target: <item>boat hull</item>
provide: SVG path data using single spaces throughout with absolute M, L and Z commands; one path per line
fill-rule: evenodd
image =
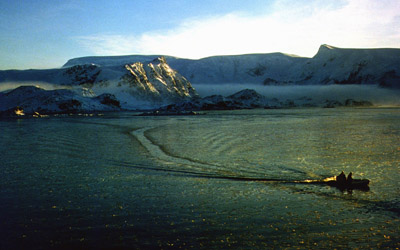
M 350 183 L 340 183 L 334 180 L 328 181 L 327 182 L 328 185 L 331 186 L 336 187 L 343 190 L 348 189 L 352 190 L 354 189 L 365 190 L 369 190 L 369 183 L 370 181 L 366 179 L 355 179 Z

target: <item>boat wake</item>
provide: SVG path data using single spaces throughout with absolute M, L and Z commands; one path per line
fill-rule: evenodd
M 201 174 L 199 175 L 205 174 L 208 176 L 218 174 L 227 174 L 228 170 L 221 166 L 199 162 L 189 159 L 173 156 L 168 154 L 158 145 L 154 143 L 147 137 L 146 137 L 145 133 L 154 127 L 147 127 L 132 131 L 131 133 L 147 150 L 153 157 L 164 164 L 173 168 L 180 167 L 179 171 L 176 172 L 181 172 L 183 169 L 187 172 Z
M 145 127 L 132 131 L 131 134 L 145 147 L 152 157 L 161 162 L 163 166 L 154 167 L 146 166 L 147 169 L 163 171 L 167 171 L 172 173 L 189 175 L 193 177 L 231 180 L 236 181 L 249 181 L 269 183 L 294 184 L 328 185 L 342 189 L 360 189 L 369 190 L 367 180 L 354 180 L 353 185 L 349 187 L 337 184 L 336 177 L 327 177 L 318 179 L 291 180 L 278 178 L 269 178 L 265 176 L 265 173 L 261 173 L 250 169 L 246 171 L 240 171 L 240 174 L 231 170 L 226 167 L 221 165 L 199 162 L 191 159 L 174 156 L 167 153 L 162 149 L 162 147 L 154 143 L 146 136 L 146 132 L 157 127 Z M 298 174 L 299 170 L 287 168 L 283 168 L 287 171 L 290 170 Z M 311 175 L 304 172 L 300 172 L 307 176 L 316 177 L 315 173 Z M 139 167 L 135 165 L 130 167 Z
M 193 177 L 206 178 L 221 179 L 239 181 L 254 181 L 263 182 L 286 183 L 309 183 L 309 181 L 290 180 L 281 178 L 268 178 L 265 173 L 256 170 L 240 168 L 240 173 L 233 171 L 225 166 L 221 165 L 207 163 L 196 161 L 192 159 L 184 158 L 172 155 L 169 154 L 162 149 L 162 147 L 156 144 L 146 136 L 146 132 L 147 132 L 158 127 L 144 127 L 130 132 L 142 145 L 149 153 L 153 157 L 162 164 L 158 165 L 157 167 L 145 166 L 139 166 L 139 167 L 153 170 L 166 171 L 178 174 L 186 174 Z M 300 173 L 306 176 L 311 176 L 306 173 L 299 170 L 285 167 L 282 167 L 284 171 L 289 172 Z M 137 167 L 136 165 L 130 167 Z M 312 183 L 319 182 L 316 181 Z

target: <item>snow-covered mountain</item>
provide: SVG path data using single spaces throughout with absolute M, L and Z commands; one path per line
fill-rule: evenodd
M 291 76 L 292 80 L 297 80 L 298 83 L 303 83 L 339 84 L 379 84 L 380 86 L 400 88 L 400 49 L 342 49 L 327 45 L 322 45 L 316 55 L 304 64 L 298 66 L 293 72 L 298 72 Z
M 322 44 L 314 58 L 306 58 L 281 53 L 216 56 L 193 60 L 172 57 L 135 55 L 131 56 L 103 57 L 87 57 L 71 59 L 62 68 L 41 70 L 8 70 L 0 71 L 0 91 L 9 90 L 0 94 L 0 113 L 11 109 L 11 114 L 18 106 L 29 112 L 71 112 L 128 109 L 151 109 L 171 104 L 184 103 L 191 105 L 205 107 L 224 108 L 220 104 L 235 108 L 268 107 L 315 106 L 315 103 L 307 103 L 306 99 L 296 102 L 289 100 L 283 102 L 276 100 L 268 100 L 249 91 L 226 97 L 217 95 L 201 99 L 189 81 L 202 86 L 229 84 L 255 84 L 259 86 L 268 85 L 332 85 L 345 84 L 376 85 L 389 88 L 400 88 L 400 49 L 344 49 Z M 52 86 L 45 89 L 29 87 L 16 88 L 25 85 Z M 326 106 L 337 106 L 336 100 L 327 102 Z
M 40 87 L 28 86 L 22 86 L 10 91 L 0 93 L 0 112 L 21 107 L 28 113 L 49 113 L 93 111 L 104 111 L 126 109 L 147 109 L 177 102 L 189 100 L 197 96 L 196 91 L 186 79 L 168 65 L 164 57 L 159 57 L 148 63 L 137 62 L 120 66 L 103 67 L 93 64 L 85 64 L 54 70 L 34 71 L 30 70 L 20 74 L 16 74 L 19 78 L 13 80 L 22 82 L 26 79 L 30 79 L 30 82 L 38 81 L 38 85 L 43 82 L 50 83 L 57 87 L 53 90 L 46 90 Z M 33 78 L 25 77 L 33 72 Z M 41 80 L 37 75 L 44 76 Z
M 221 84 L 228 83 L 263 83 L 265 76 L 273 77 L 277 78 L 286 74 L 287 66 L 295 64 L 304 61 L 306 58 L 283 54 L 284 53 L 272 53 L 270 54 L 254 54 L 226 56 L 216 56 L 195 60 L 185 59 L 173 57 L 166 57 L 170 66 L 178 71 L 193 83 L 198 83 L 202 84 L 207 83 Z M 92 63 L 97 65 L 108 66 L 115 66 L 133 59 L 147 59 L 147 56 L 120 56 L 118 57 L 88 57 L 72 59 L 67 62 L 63 67 L 69 67 L 78 63 L 83 64 Z
M 374 84 L 382 86 L 400 88 L 400 49 L 347 49 L 339 48 L 328 45 L 321 45 L 316 55 L 311 58 L 306 58 L 280 53 L 239 55 L 233 56 L 216 56 L 195 60 L 167 57 L 169 64 L 194 84 L 225 83 L 250 83 L 270 85 L 349 84 Z M 120 65 L 133 60 L 137 61 L 148 60 L 149 56 L 119 56 L 117 57 L 86 57 L 71 59 L 63 67 L 68 67 L 79 64 L 88 64 L 92 63 L 103 66 L 111 66 Z
M 280 53 L 238 55 L 228 56 L 214 56 L 195 60 L 185 59 L 168 56 L 152 56 L 141 55 L 119 56 L 105 56 L 74 58 L 70 60 L 60 69 L 38 70 L 10 70 L 0 71 L 0 82 L 7 82 L 36 81 L 65 85 L 89 83 L 99 81 L 119 81 L 122 74 L 126 73 L 126 65 L 141 61 L 145 66 L 155 58 L 166 58 L 170 67 L 176 70 L 193 84 L 245 84 L 276 85 L 363 84 L 373 84 L 388 87 L 400 88 L 400 49 L 346 49 L 325 45 L 321 45 L 316 55 L 311 58 L 300 57 L 292 55 Z
M 198 96 L 195 90 L 191 85 L 184 77 L 170 67 L 167 63 L 165 57 L 160 57 L 147 64 L 144 64 L 140 62 L 125 65 L 126 72 L 120 79 L 117 84 L 117 88 L 123 88 L 127 92 L 140 97 L 145 100 L 149 100 L 156 103 L 168 103 L 191 99 L 193 97 Z M 102 85 L 112 84 L 108 79 L 102 79 Z

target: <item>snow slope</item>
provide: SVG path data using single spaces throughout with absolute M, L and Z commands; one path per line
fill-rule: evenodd
M 291 79 L 296 79 L 301 83 L 342 84 L 377 84 L 388 87 L 400 87 L 400 49 L 342 49 L 327 45 L 322 45 L 316 55 L 304 64 L 299 66 L 294 72 L 298 72 L 298 74 L 293 74 Z
M 252 83 L 270 85 L 293 85 L 326 84 L 376 84 L 382 86 L 400 88 L 400 49 L 347 49 L 339 48 L 328 45 L 321 45 L 316 55 L 312 58 L 299 57 L 282 53 L 256 54 L 229 56 L 216 56 L 195 60 L 191 60 L 172 57 L 167 57 L 169 64 L 194 84 L 227 83 Z M 139 60 L 147 60 L 149 56 L 121 56 L 117 57 L 87 57 L 72 59 L 67 62 L 64 67 L 80 64 L 86 64 L 91 63 L 109 66 L 121 64 L 133 59 Z
M 238 83 L 242 82 L 249 83 L 262 83 L 266 76 L 273 77 L 280 77 L 286 74 L 286 68 L 290 65 L 304 61 L 306 58 L 288 55 L 280 53 L 273 53 L 269 54 L 254 54 L 226 56 L 216 56 L 195 60 L 185 59 L 173 57 L 166 57 L 168 64 L 194 83 Z M 87 57 L 72 59 L 67 62 L 63 67 L 69 67 L 78 64 L 88 64 L 92 63 L 97 65 L 106 66 L 113 66 L 127 63 L 135 59 L 136 61 L 147 60 L 150 56 L 120 56 L 118 57 Z
M 241 84 L 246 83 L 270 85 L 297 85 L 342 84 L 373 84 L 388 87 L 400 88 L 400 49 L 347 49 L 339 48 L 328 45 L 321 45 L 316 55 L 311 58 L 299 57 L 282 53 L 254 54 L 227 56 L 216 56 L 193 60 L 166 56 L 169 65 L 193 84 L 224 84 L 228 83 Z M 124 65 L 140 62 L 146 64 L 150 61 L 161 56 L 131 55 L 129 56 L 106 56 L 74 58 L 70 60 L 60 69 L 38 70 L 12 70 L 0 71 L 0 82 L 19 81 L 38 81 L 69 85 L 78 83 L 86 77 L 84 71 L 89 71 L 94 74 L 100 69 L 98 80 L 108 81 L 118 79 L 125 70 Z M 80 65 L 84 70 L 77 70 Z M 74 75 L 71 69 L 76 70 Z

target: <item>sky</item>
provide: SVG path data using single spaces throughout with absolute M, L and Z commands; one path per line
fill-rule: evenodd
M 245 0 L 64 0 L 0 0 L 0 70 L 9 69 L 37 69 L 61 67 L 68 59 L 87 56 L 125 55 L 140 54 L 167 55 L 194 59 L 216 55 L 281 52 L 307 57 L 313 57 L 322 43 L 344 48 L 400 48 L 400 0 Z

